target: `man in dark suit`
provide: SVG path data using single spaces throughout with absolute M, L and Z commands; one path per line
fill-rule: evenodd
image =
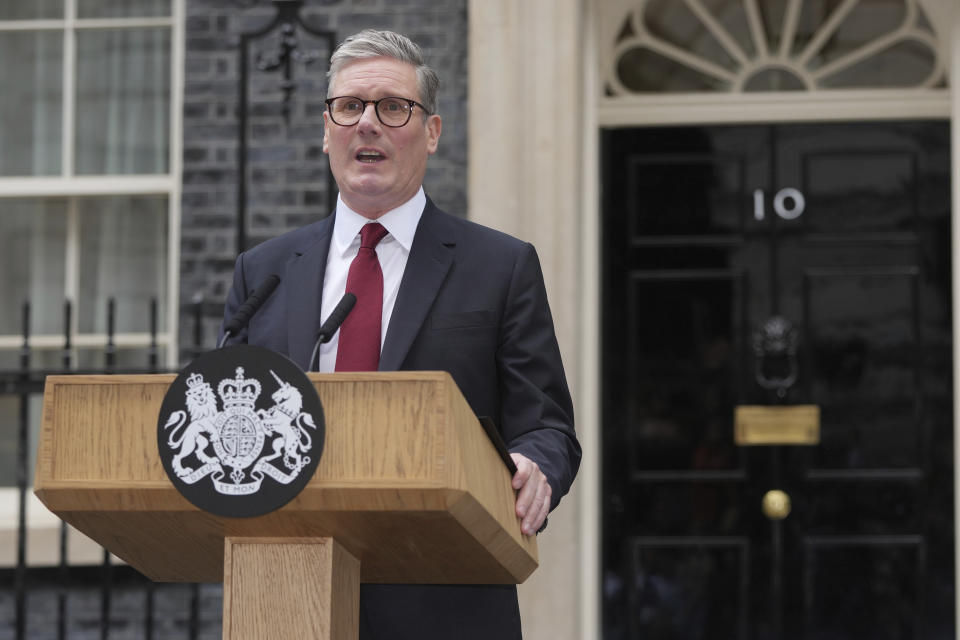
M 336 211 L 331 217 L 266 242 L 239 256 L 224 315 L 229 319 L 249 294 L 272 273 L 282 277 L 278 288 L 235 341 L 261 345 L 290 357 L 307 370 L 448 370 L 476 414 L 493 417 L 518 468 L 512 483 L 517 492 L 516 512 L 525 535 L 536 535 L 573 481 L 581 456 L 573 425 L 572 405 L 564 374 L 538 259 L 532 245 L 440 211 L 424 194 L 422 184 L 428 156 L 436 151 L 443 123 L 435 109 L 438 80 L 413 42 L 393 32 L 365 31 L 347 39 L 332 55 L 323 146 L 340 191 Z M 364 639 L 423 638 L 520 638 L 520 619 L 514 586 L 362 585 L 359 635 Z M 357 304 L 333 340 L 310 362 L 317 329 L 347 290 L 357 293 Z

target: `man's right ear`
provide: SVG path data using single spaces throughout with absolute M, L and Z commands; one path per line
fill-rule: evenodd
M 331 124 L 329 119 L 329 115 L 325 110 L 322 115 L 323 115 L 324 126 L 323 141 L 322 149 L 324 153 L 328 153 L 328 142 L 329 132 Z

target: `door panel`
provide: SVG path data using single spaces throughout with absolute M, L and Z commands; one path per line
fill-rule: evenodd
M 900 539 L 843 538 L 809 539 L 805 549 L 808 567 L 805 581 L 809 586 L 806 605 L 810 613 L 805 636 L 812 638 L 922 638 L 922 619 L 915 614 L 923 604 L 922 594 L 926 562 L 924 546 L 920 536 L 906 536 Z
M 608 130 L 602 135 L 604 243 L 603 287 L 604 521 L 604 629 L 606 638 L 953 638 L 952 385 L 950 298 L 949 128 L 945 123 L 889 123 Z M 821 412 L 821 439 L 817 446 L 737 447 L 733 438 L 733 413 L 737 404 L 817 404 Z M 771 488 L 785 491 L 792 504 L 786 519 L 769 519 L 760 509 L 762 498 Z M 777 315 L 793 328 L 779 343 L 758 341 L 761 326 Z M 793 372 L 797 381 L 778 392 L 771 383 Z M 794 334 L 797 347 L 771 351 L 770 344 L 790 345 Z

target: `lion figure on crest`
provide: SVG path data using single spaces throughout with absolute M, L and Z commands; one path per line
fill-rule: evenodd
M 267 433 L 275 433 L 281 436 L 273 440 L 273 454 L 263 457 L 264 462 L 283 456 L 283 463 L 290 470 L 297 471 L 309 462 L 309 458 L 300 455 L 309 451 L 312 446 L 312 439 L 305 427 L 316 429 L 312 416 L 301 411 L 303 403 L 302 393 L 293 386 L 281 380 L 272 370 L 271 373 L 281 387 L 270 396 L 275 405 L 267 410 L 258 410 L 258 414 Z
M 192 468 L 183 466 L 183 459 L 194 453 L 201 463 L 206 464 L 217 459 L 205 454 L 206 447 L 218 436 L 214 422 L 218 414 L 216 397 L 209 383 L 204 381 L 202 375 L 194 373 L 187 379 L 186 405 L 191 421 L 179 436 L 178 433 L 186 422 L 186 412 L 179 410 L 170 415 L 164 429 L 171 429 L 167 444 L 173 449 L 178 450 L 172 461 L 173 470 L 181 477 L 192 472 Z

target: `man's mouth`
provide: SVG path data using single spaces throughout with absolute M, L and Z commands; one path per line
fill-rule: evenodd
M 375 163 L 385 159 L 385 157 L 381 152 L 373 150 L 359 150 L 355 157 L 358 161 L 366 163 Z

